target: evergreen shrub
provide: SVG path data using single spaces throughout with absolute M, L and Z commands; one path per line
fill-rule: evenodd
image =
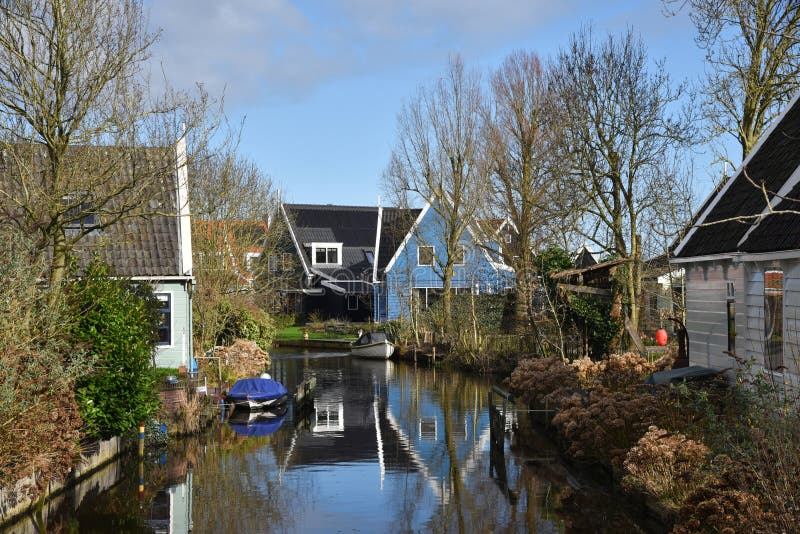
M 84 432 L 87 437 L 104 439 L 127 432 L 156 413 L 160 404 L 155 387 L 156 378 L 153 362 L 158 323 L 158 304 L 149 286 L 133 284 L 129 279 L 114 278 L 107 264 L 92 262 L 81 278 L 68 285 L 68 301 L 76 320 L 71 333 L 75 345 L 80 346 L 97 359 L 92 372 L 76 383 L 76 398 L 84 424 Z

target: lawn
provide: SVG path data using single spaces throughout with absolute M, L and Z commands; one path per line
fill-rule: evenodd
M 284 340 L 288 341 L 293 340 L 300 340 L 304 339 L 303 334 L 303 326 L 291 326 L 278 331 L 274 339 L 278 341 Z M 308 332 L 309 339 L 353 339 L 354 335 L 344 334 L 326 333 Z

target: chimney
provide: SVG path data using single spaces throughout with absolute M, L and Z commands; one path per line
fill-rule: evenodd
M 188 178 L 186 132 L 185 125 L 182 125 L 183 132 L 176 144 L 176 164 L 177 194 L 179 225 L 179 236 L 180 248 L 179 257 L 181 273 L 187 276 L 191 276 L 193 267 L 192 260 L 191 226 L 188 190 Z

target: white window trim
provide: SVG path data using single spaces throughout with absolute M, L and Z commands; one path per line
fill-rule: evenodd
M 169 295 L 170 324 L 170 344 L 163 344 L 157 343 L 156 346 L 157 350 L 164 349 L 170 349 L 175 348 L 175 330 L 174 326 L 175 320 L 174 291 L 154 291 L 153 294 L 157 297 L 160 295 Z
M 435 246 L 431 245 L 419 245 L 417 248 L 417 266 L 433 266 L 436 252 L 435 250 Z M 420 264 L 420 252 L 421 248 L 428 248 L 432 249 L 431 263 L 427 264 Z
M 261 252 L 246 252 L 246 267 L 248 271 L 252 271 L 254 263 L 253 260 L 258 260 L 261 256 Z
M 342 266 L 342 253 L 343 243 L 311 242 L 311 257 L 312 265 L 317 266 Z M 316 253 L 318 249 L 323 249 L 332 248 L 337 248 L 337 263 L 318 263 L 316 260 Z
M 462 266 L 466 265 L 466 261 L 467 249 L 466 245 L 456 245 L 462 249 L 462 262 L 460 263 L 453 262 L 455 266 Z

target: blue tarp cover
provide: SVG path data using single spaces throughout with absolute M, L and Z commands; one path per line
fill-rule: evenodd
M 260 378 L 249 378 L 239 380 L 232 386 L 227 395 L 230 399 L 239 400 L 251 399 L 257 401 L 267 400 L 280 397 L 287 394 L 286 388 L 281 384 L 272 379 Z
M 232 430 L 238 435 L 251 437 L 266 436 L 275 432 L 281 425 L 285 417 L 281 416 L 276 418 L 259 420 L 252 422 L 244 422 L 240 423 L 236 422 L 229 422 Z

